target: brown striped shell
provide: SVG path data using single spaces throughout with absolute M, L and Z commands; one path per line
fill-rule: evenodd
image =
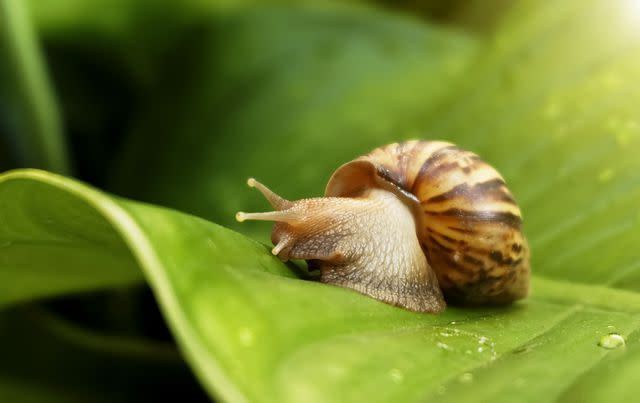
M 527 296 L 530 272 L 528 245 L 521 228 L 521 212 L 500 174 L 475 154 L 461 149 L 450 143 L 438 141 L 409 141 L 386 145 L 338 168 L 329 181 L 325 193 L 326 197 L 355 197 L 371 186 L 394 191 L 412 210 L 416 219 L 416 231 L 429 265 L 435 272 L 439 285 L 448 301 L 473 304 L 490 303 L 505 303 Z

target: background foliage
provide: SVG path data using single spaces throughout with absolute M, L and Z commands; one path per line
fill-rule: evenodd
M 390 2 L 238 1 L 0 0 L 0 168 L 46 168 L 14 171 L 0 175 L 0 397 L 8 401 L 138 401 L 165 397 L 193 401 L 397 401 L 523 400 L 592 401 L 628 400 L 637 395 L 640 336 L 640 115 L 640 2 L 633 0 Z M 266 207 L 260 197 L 243 186 L 247 176 L 256 176 L 290 199 L 320 194 L 326 180 L 338 165 L 381 144 L 415 137 L 446 139 L 478 153 L 502 172 L 521 205 L 533 254 L 533 292 L 531 298 L 506 308 L 450 308 L 441 316 L 421 315 L 391 307 L 346 290 L 306 281 L 304 269 L 281 263 L 252 238 L 267 242 L 268 225 L 233 222 L 236 210 L 260 211 Z M 609 332 L 623 335 L 627 345 L 610 351 L 597 345 Z

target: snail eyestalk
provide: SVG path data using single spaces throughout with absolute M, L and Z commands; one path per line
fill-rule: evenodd
M 285 248 L 290 248 L 293 244 L 295 242 L 295 238 L 291 237 L 286 234 L 280 234 L 279 238 L 271 252 L 275 257 L 281 254 Z M 284 253 L 280 256 L 284 261 L 288 260 L 288 253 Z
M 273 221 L 280 222 L 294 222 L 300 218 L 300 214 L 287 210 L 280 211 L 262 212 L 252 213 L 240 212 L 236 213 L 236 220 L 239 222 L 243 222 L 247 220 Z
M 257 220 L 283 222 L 291 223 L 301 218 L 299 213 L 291 209 L 295 204 L 281 197 L 272 191 L 267 187 L 253 178 L 250 178 L 246 181 L 248 186 L 259 190 L 276 211 L 252 213 L 240 212 L 236 213 L 236 220 L 239 222 L 243 222 L 246 220 Z
M 291 207 L 292 203 L 278 195 L 266 186 L 253 178 L 249 178 L 246 183 L 249 187 L 258 189 L 263 195 L 267 199 L 274 209 L 279 210 L 283 210 Z

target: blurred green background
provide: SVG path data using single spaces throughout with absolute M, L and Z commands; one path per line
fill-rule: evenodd
M 639 291 L 640 165 L 640 2 L 635 0 L 550 2 L 505 0 L 399 1 L 104 0 L 0 0 L 0 170 L 24 167 L 40 168 L 80 179 L 113 194 L 181 210 L 268 242 L 268 226 L 258 223 L 237 224 L 233 218 L 237 210 L 263 211 L 264 201 L 245 187 L 246 177 L 255 176 L 288 199 L 320 195 L 329 176 L 340 164 L 385 143 L 412 138 L 449 140 L 478 153 L 502 172 L 521 205 L 533 251 L 534 271 L 549 278 Z M 186 401 L 208 400 L 174 345 L 150 291 L 143 285 L 118 290 L 17 305 L 0 313 L 0 396 L 47 401 L 86 401 L 65 389 L 99 391 L 96 402 L 179 397 Z M 125 344 L 136 352 L 120 357 L 86 346 L 101 342 Z M 44 387 L 31 393 L 32 381 Z

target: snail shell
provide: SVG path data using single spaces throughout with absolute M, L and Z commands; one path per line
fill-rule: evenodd
M 248 184 L 261 190 L 277 211 L 266 213 L 237 213 L 238 220 L 259 219 L 276 221 L 272 235 L 275 246 L 272 252 L 285 260 L 292 258 L 307 259 L 312 266 L 320 269 L 322 282 L 348 287 L 383 301 L 412 310 L 437 313 L 445 308 L 444 296 L 450 302 L 466 304 L 503 304 L 525 297 L 528 293 L 530 270 L 528 245 L 521 229 L 522 218 L 519 208 L 500 174 L 476 155 L 447 142 L 416 140 L 386 145 L 339 167 L 328 181 L 324 197 L 289 201 L 281 198 L 253 179 Z

